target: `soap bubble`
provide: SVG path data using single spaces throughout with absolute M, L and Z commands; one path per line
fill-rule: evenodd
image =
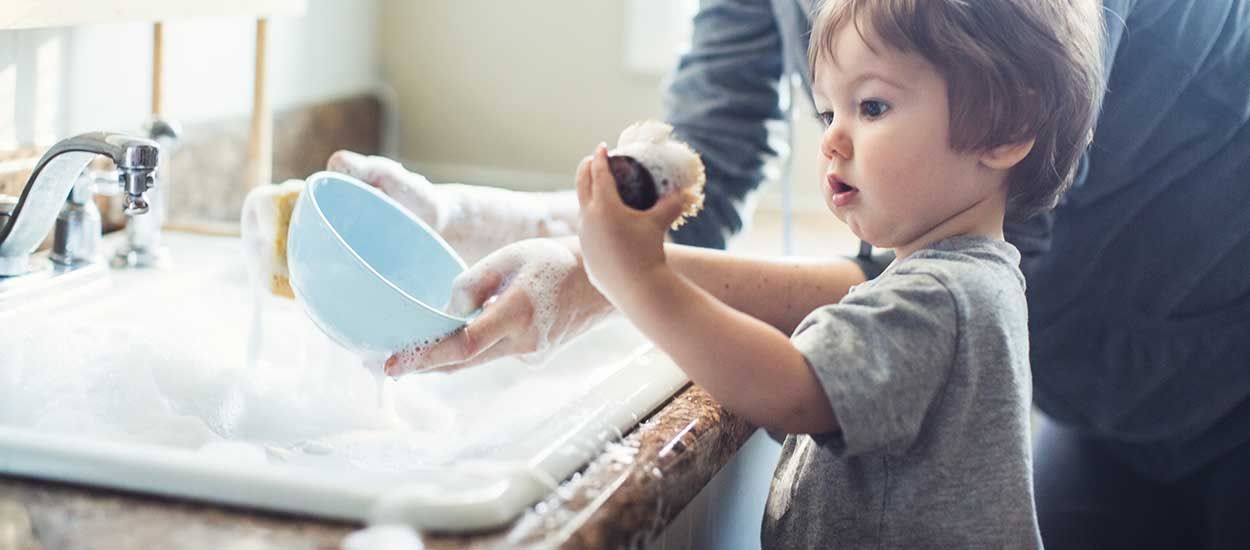
M 381 384 L 377 357 L 364 361 L 323 336 L 294 301 L 264 297 L 259 316 L 246 272 L 239 264 L 237 240 L 200 238 L 212 244 L 187 250 L 165 271 L 114 272 L 110 291 L 86 300 L 70 314 L 47 312 L 14 319 L 0 312 L 0 350 L 0 424 L 49 434 L 150 445 L 215 456 L 241 451 L 230 456 L 274 462 L 274 449 L 287 449 L 282 462 L 344 471 L 404 472 L 493 456 L 553 422 L 575 419 L 565 412 L 571 401 L 623 367 L 620 360 L 645 342 L 623 319 L 593 329 L 567 347 L 551 346 L 540 370 L 531 369 L 518 358 L 503 359 L 450 375 L 413 375 Z M 177 250 L 181 239 L 174 233 L 169 244 Z

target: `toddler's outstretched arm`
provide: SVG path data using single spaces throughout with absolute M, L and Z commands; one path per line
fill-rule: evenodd
M 826 433 L 838 429 L 828 398 L 803 356 L 783 333 L 768 324 L 732 308 L 672 270 L 666 262 L 663 241 L 666 229 L 683 207 L 677 194 L 663 198 L 651 209 L 643 213 L 630 208 L 621 201 L 607 164 L 606 147 L 601 146 L 592 158 L 579 165 L 577 180 L 582 217 L 580 227 L 581 247 L 592 283 L 697 382 L 730 409 L 754 424 L 791 433 Z M 770 292 L 765 286 L 759 293 Z
M 785 335 L 770 325 L 729 307 L 667 267 L 662 267 L 642 276 L 631 288 L 612 300 L 641 330 L 676 361 L 690 377 L 730 409 L 756 425 L 788 433 L 825 433 L 837 430 L 838 426 L 827 397 L 803 356 Z

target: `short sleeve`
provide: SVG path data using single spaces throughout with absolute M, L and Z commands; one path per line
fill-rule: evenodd
M 959 325 L 955 301 L 950 291 L 933 275 L 895 272 L 854 291 L 839 303 L 814 310 L 798 327 L 791 339 L 821 383 L 841 428 L 839 433 L 815 439 L 842 455 L 855 455 L 880 449 L 893 454 L 905 452 L 913 443 L 934 400 L 939 396 L 954 362 Z

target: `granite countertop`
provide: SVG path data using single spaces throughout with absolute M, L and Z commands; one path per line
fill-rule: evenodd
M 503 530 L 467 536 L 422 535 L 427 549 L 523 547 L 601 548 L 636 547 L 658 534 L 736 453 L 755 429 L 723 408 L 702 389 L 690 384 L 614 445 Z M 0 548 L 19 550 L 97 548 L 276 548 L 280 549 L 339 548 L 343 537 L 362 526 L 104 489 L 0 476 Z

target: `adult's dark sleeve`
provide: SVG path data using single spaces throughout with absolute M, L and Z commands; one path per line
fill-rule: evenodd
M 769 122 L 780 123 L 783 117 L 779 104 L 779 87 L 783 71 L 782 42 L 770 2 L 766 0 L 704 0 L 695 18 L 691 49 L 681 60 L 669 86 L 666 98 L 667 121 L 675 127 L 675 134 L 699 152 L 704 162 L 707 176 L 704 211 L 670 234 L 673 241 L 689 245 L 724 248 L 729 237 L 743 227 L 741 208 L 747 195 L 761 184 L 765 160 L 776 153 L 769 143 Z

